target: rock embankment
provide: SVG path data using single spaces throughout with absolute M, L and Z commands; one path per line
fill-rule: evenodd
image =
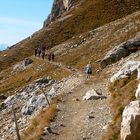
M 109 65 L 118 61 L 122 58 L 123 58 L 131 54 L 132 53 L 133 53 L 139 50 L 140 48 L 140 33 L 138 33 L 135 37 L 125 42 L 124 42 L 121 44 L 117 46 L 113 49 L 108 52 L 101 62 L 101 67 L 104 68 L 108 65 Z
M 140 138 L 140 132 L 139 134 L 140 126 L 140 94 L 140 83 L 136 91 L 135 97 L 136 95 L 136 100 L 129 103 L 124 109 L 122 114 L 121 131 L 121 140 L 139 140 Z M 140 72 L 139 68 L 140 64 L 140 61 L 129 61 L 120 69 L 118 73 L 117 73 L 111 78 L 111 82 L 116 82 L 114 81 L 122 79 L 128 77 L 129 77 L 135 72 L 137 72 L 137 79 L 139 82 Z

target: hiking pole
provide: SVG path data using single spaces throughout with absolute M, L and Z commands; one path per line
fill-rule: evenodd
M 50 106 L 49 100 L 48 99 L 45 93 L 45 92 L 41 86 L 40 88 L 43 93 L 48 104 Z
M 17 137 L 18 140 L 21 140 L 19 132 L 17 120 L 14 108 L 14 105 L 12 103 L 12 113 L 14 118 L 15 126 Z

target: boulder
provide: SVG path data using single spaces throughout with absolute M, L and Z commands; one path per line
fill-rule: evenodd
M 33 60 L 29 58 L 25 58 L 24 63 L 23 61 L 25 67 L 26 66 L 27 66 L 33 63 Z
M 0 95 L 0 100 L 4 100 L 8 97 L 7 96 L 3 95 Z
M 121 126 L 121 140 L 140 140 L 140 132 L 139 134 L 140 128 L 140 101 L 138 100 L 132 102 L 127 106 L 126 106 L 123 112 Z
M 137 73 L 137 78 L 140 82 L 140 64 L 139 62 L 137 69 L 138 75 Z
M 139 82 L 138 88 L 137 88 L 135 96 L 136 96 L 136 99 L 140 100 L 140 84 Z
M 95 99 L 93 100 L 102 99 L 106 98 L 106 96 L 100 95 L 93 89 L 88 91 L 87 92 L 83 98 L 83 100 L 90 100 Z
M 129 55 L 134 52 L 135 52 L 140 49 L 140 37 L 139 32 L 135 37 L 125 42 L 124 42 L 121 44 L 117 46 L 107 53 L 106 55 L 101 62 L 101 68 L 105 68 L 106 66 L 116 62 L 120 60 L 120 59 L 125 57 Z
M 105 68 L 106 66 L 116 62 L 122 58 L 123 57 L 125 57 L 129 55 L 129 51 L 123 47 L 121 46 L 117 46 L 117 48 L 115 48 L 107 53 L 103 60 L 101 62 L 101 68 Z
M 128 77 L 129 76 L 135 72 L 137 71 L 138 65 L 140 62 L 140 61 L 128 61 L 118 72 L 111 77 L 110 81 L 113 82 L 122 78 Z
M 25 106 L 23 107 L 21 112 L 25 115 L 31 115 L 36 111 L 41 108 L 47 106 L 47 102 L 46 99 L 43 94 L 37 96 L 35 95 L 31 98 L 29 100 Z

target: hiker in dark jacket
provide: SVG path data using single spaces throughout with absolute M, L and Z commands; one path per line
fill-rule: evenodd
M 43 60 L 45 56 L 45 51 L 43 50 L 42 49 L 41 56 Z
M 51 61 L 51 53 L 49 53 L 48 56 L 48 61 Z
M 38 57 L 41 57 L 41 49 L 42 48 L 38 47 Z
M 36 47 L 35 46 L 34 53 L 36 57 L 38 53 L 38 48 Z
M 55 56 L 53 52 L 51 54 L 51 60 L 54 61 Z

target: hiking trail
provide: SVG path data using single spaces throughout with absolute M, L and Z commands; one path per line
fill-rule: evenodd
M 78 70 L 64 65 L 60 63 L 49 61 L 49 63 L 51 63 L 64 69 L 69 71 L 78 78 L 82 80 L 82 82 L 77 86 L 64 92 L 66 93 L 62 95 L 61 100 L 61 101 L 58 106 L 59 111 L 56 114 L 55 120 L 50 124 L 50 128 L 51 128 L 53 133 L 46 133 L 48 134 L 42 137 L 42 138 L 46 140 L 84 140 L 88 139 L 93 140 L 100 140 L 104 127 L 105 126 L 110 122 L 111 118 L 110 107 L 109 108 L 108 97 L 108 92 L 107 87 L 108 81 L 103 79 L 102 81 L 98 81 L 98 77 L 94 76 L 93 76 L 89 79 L 87 79 L 85 74 Z M 99 90 L 103 93 L 101 94 L 107 96 L 107 99 L 89 100 L 83 100 L 83 96 L 85 95 L 87 91 L 91 90 L 92 89 Z M 68 83 L 71 84 L 73 83 Z

